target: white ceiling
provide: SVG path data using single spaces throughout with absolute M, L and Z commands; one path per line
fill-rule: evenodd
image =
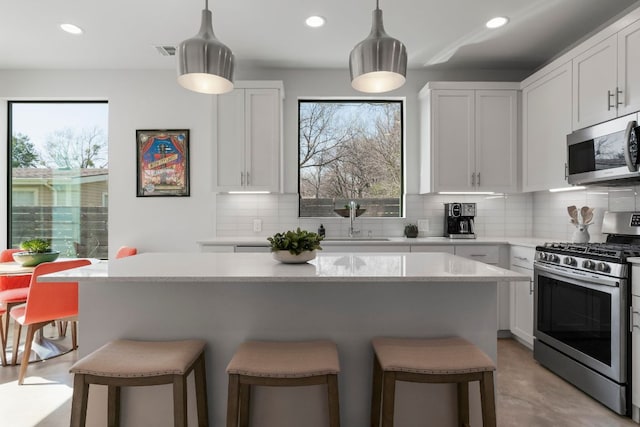
M 405 43 L 409 54 L 409 68 L 418 69 L 428 66 L 441 69 L 496 69 L 533 70 L 627 8 L 640 6 L 637 0 L 380 0 L 387 33 Z M 175 57 L 163 57 L 155 50 L 154 45 L 175 45 L 198 32 L 204 0 L 0 0 L 0 69 L 175 69 Z M 214 30 L 218 38 L 233 50 L 237 60 L 236 68 L 253 66 L 273 68 L 347 68 L 350 49 L 369 34 L 375 0 L 211 0 L 208 7 L 213 11 Z M 485 20 L 498 15 L 508 16 L 511 21 L 505 28 L 491 31 L 484 27 Z M 322 29 L 310 29 L 304 25 L 304 19 L 311 14 L 323 15 L 328 22 Z M 83 36 L 71 36 L 59 30 L 58 23 L 73 23 L 86 30 Z

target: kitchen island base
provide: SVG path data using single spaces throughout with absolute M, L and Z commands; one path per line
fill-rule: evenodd
M 96 279 L 80 284 L 80 356 L 84 356 L 110 340 L 122 338 L 156 340 L 199 338 L 207 341 L 207 379 L 211 425 L 225 425 L 227 392 L 226 366 L 240 343 L 246 340 L 293 340 L 330 339 L 338 345 L 341 368 L 339 377 L 341 420 L 344 427 L 368 426 L 370 413 L 372 361 L 371 339 L 376 336 L 431 337 L 458 335 L 475 344 L 496 361 L 496 282 L 438 282 L 398 281 L 390 277 L 386 282 L 340 281 L 313 283 L 299 281 L 255 283 L 188 281 L 136 281 L 102 282 Z M 290 388 L 256 388 L 252 395 L 251 426 L 311 427 L 328 425 L 328 411 L 324 404 L 326 389 L 320 386 Z M 430 425 L 455 426 L 456 402 L 455 385 L 399 383 L 397 388 L 396 425 L 405 427 Z M 122 390 L 122 425 L 172 426 L 171 388 L 166 385 L 140 390 L 134 388 Z M 88 425 L 98 425 L 106 410 L 106 387 L 93 387 L 89 396 Z M 481 425 L 478 383 L 472 383 L 470 388 L 471 424 Z M 195 404 L 189 407 L 189 420 L 196 420 Z M 188 390 L 194 390 L 190 376 Z

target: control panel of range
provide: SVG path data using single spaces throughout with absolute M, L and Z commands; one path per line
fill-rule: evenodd
M 535 258 L 536 261 L 561 266 L 578 270 L 592 272 L 620 278 L 626 277 L 628 268 L 626 263 L 618 263 L 591 259 L 575 256 L 548 252 L 537 250 Z

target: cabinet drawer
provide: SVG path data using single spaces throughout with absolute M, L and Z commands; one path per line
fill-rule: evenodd
M 455 254 L 454 246 L 450 245 L 411 245 L 411 252 L 417 253 L 440 252 L 444 253 Z
M 499 246 L 491 245 L 458 245 L 455 249 L 455 254 L 467 258 L 490 264 L 499 264 Z
M 512 267 L 516 266 L 530 270 L 534 269 L 533 268 L 533 263 L 535 255 L 535 249 L 533 248 L 521 246 L 510 246 L 510 266 Z

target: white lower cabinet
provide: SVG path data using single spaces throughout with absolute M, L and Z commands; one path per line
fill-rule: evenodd
M 451 245 L 429 245 L 431 246 L 423 245 L 411 245 L 411 252 L 418 253 L 434 253 L 438 252 L 443 253 L 455 254 L 455 247 Z
M 353 253 L 375 252 L 384 253 L 389 253 L 410 252 L 412 248 L 408 245 L 351 245 L 347 244 L 327 245 L 322 245 L 322 252 L 327 253 L 336 253 L 340 252 Z
M 495 245 L 461 245 L 455 245 L 455 255 L 497 266 L 501 266 L 500 250 L 501 246 Z M 510 327 L 510 310 L 509 306 L 510 302 L 510 282 L 498 282 L 497 289 L 497 326 L 498 334 L 501 338 L 505 333 L 500 331 L 505 331 L 508 336 Z
M 528 275 L 530 279 L 524 282 L 511 282 L 510 303 L 510 328 L 512 335 L 524 344 L 531 348 L 533 347 L 533 321 L 534 317 L 533 308 L 534 304 L 533 285 L 533 262 L 535 254 L 535 248 L 512 246 L 510 257 L 510 270 Z

